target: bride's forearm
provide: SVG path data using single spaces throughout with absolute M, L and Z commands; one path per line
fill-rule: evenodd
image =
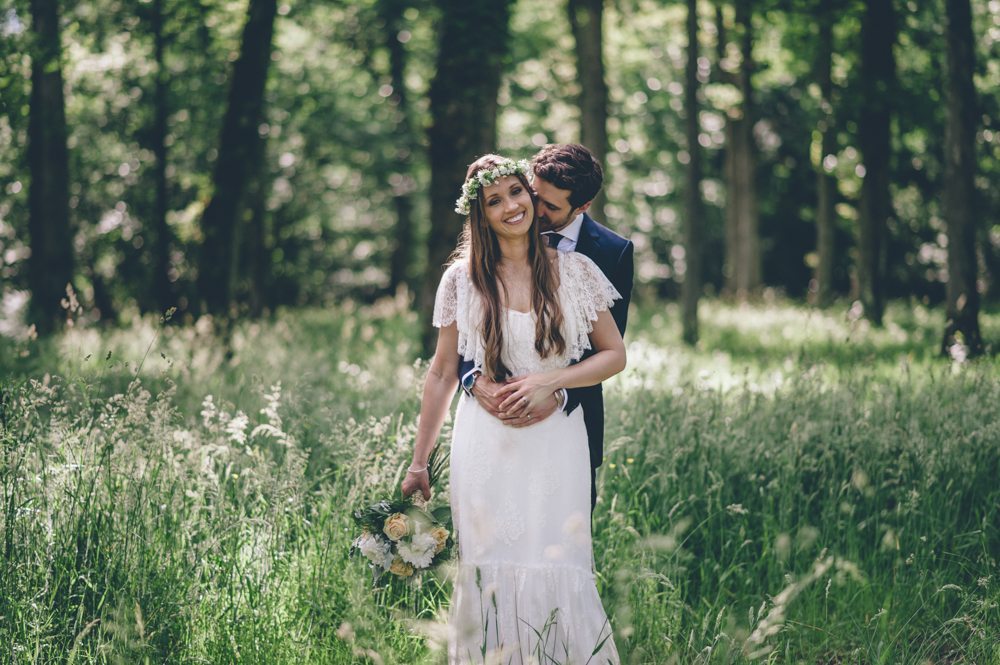
M 436 372 L 433 365 L 425 381 L 422 397 L 419 424 L 414 448 L 412 466 L 419 468 L 426 465 L 429 456 L 439 435 L 458 384 L 457 376 L 453 373 L 447 374 Z

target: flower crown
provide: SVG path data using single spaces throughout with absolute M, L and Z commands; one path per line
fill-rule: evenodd
M 527 160 L 520 160 L 502 159 L 497 165 L 479 170 L 462 185 L 462 194 L 456 201 L 455 212 L 464 215 L 469 215 L 471 208 L 471 202 L 477 199 L 480 187 L 493 185 L 503 177 L 514 175 L 524 175 L 530 182 L 533 178 L 533 173 Z

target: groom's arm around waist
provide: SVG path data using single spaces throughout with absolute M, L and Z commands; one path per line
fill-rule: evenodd
M 587 403 L 596 398 L 601 398 L 603 391 L 602 384 L 597 384 L 593 386 L 569 389 L 567 391 L 567 400 L 563 411 L 567 415 L 571 414 L 577 407 Z
M 613 304 L 610 311 L 623 338 L 627 324 L 628 310 L 630 303 L 634 277 L 634 244 L 628 240 L 610 268 L 600 266 L 613 285 L 622 297 Z M 567 390 L 567 398 L 564 411 L 567 415 L 582 403 L 602 395 L 602 384 L 592 386 Z

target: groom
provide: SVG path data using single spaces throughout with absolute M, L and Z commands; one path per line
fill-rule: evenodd
M 624 337 L 633 282 L 633 244 L 595 221 L 586 212 L 603 185 L 603 173 L 600 163 L 585 146 L 574 144 L 547 145 L 533 157 L 534 187 L 537 197 L 537 214 L 542 233 L 550 245 L 561 252 L 578 251 L 594 261 L 622 296 L 611 308 L 611 314 Z M 477 400 L 484 409 L 510 426 L 520 427 L 536 423 L 559 411 L 568 416 L 577 407 L 583 408 L 590 449 L 592 509 L 596 502 L 596 471 L 603 459 L 604 423 L 603 391 L 601 385 L 558 391 L 544 406 L 536 408 L 530 415 L 522 413 L 515 415 L 499 411 L 500 398 L 495 395 L 503 385 L 492 381 L 469 361 L 460 362 L 459 372 L 462 388 Z M 587 351 L 582 358 L 590 357 L 594 351 Z

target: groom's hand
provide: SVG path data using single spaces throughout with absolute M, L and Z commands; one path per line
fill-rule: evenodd
M 523 410 L 516 413 L 501 413 L 500 417 L 504 424 L 513 427 L 523 427 L 535 424 L 544 420 L 553 414 L 561 406 L 559 398 L 556 393 L 552 393 L 551 399 L 547 400 L 540 405 L 531 410 L 530 415 Z
M 552 389 L 552 378 L 550 373 L 542 372 L 508 379 L 500 390 L 496 392 L 496 397 L 501 400 L 499 407 L 501 420 L 507 425 L 521 427 L 537 423 L 551 415 L 558 403 L 558 399 Z
M 472 389 L 472 393 L 479 405 L 491 415 L 496 418 L 500 419 L 501 415 L 499 410 L 499 406 L 501 399 L 497 397 L 497 393 L 504 384 L 495 382 L 485 376 L 479 376 Z

